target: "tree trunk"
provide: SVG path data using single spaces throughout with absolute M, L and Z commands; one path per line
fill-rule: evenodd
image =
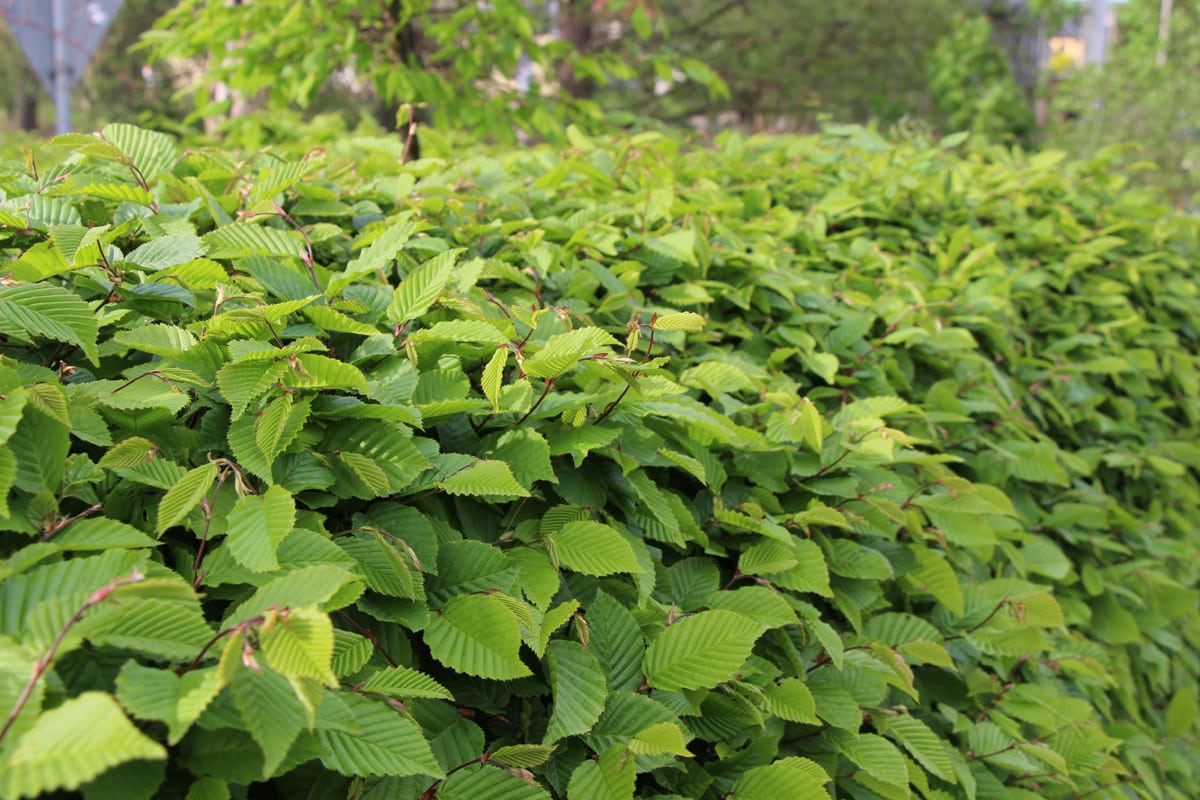
M 21 68 L 22 78 L 15 97 L 15 115 L 20 130 L 32 132 L 36 131 L 38 127 L 38 80 L 32 69 L 27 64 Z
M 557 34 L 559 39 L 571 44 L 576 53 L 587 53 L 591 48 L 593 33 L 593 18 L 590 0 L 564 0 L 557 17 Z M 578 99 L 591 97 L 596 87 L 592 79 L 579 77 L 570 65 L 566 64 L 558 72 L 557 79 L 564 90 L 571 96 Z

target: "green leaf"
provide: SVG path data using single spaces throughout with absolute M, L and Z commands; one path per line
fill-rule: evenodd
M 164 748 L 141 733 L 126 717 L 113 697 L 102 692 L 90 691 L 65 701 L 58 707 L 44 713 L 6 755 L 4 763 L 0 765 L 0 794 L 5 797 L 34 796 L 58 789 L 74 789 L 115 766 L 137 759 L 165 759 L 168 755 Z
M 544 764 L 556 750 L 556 746 L 538 745 L 509 745 L 498 748 L 492 752 L 490 760 L 511 767 L 530 769 Z
M 398 323 L 403 323 L 420 317 L 437 301 L 452 275 L 457 258 L 464 251 L 463 247 L 444 251 L 416 268 L 404 279 L 396 290 L 389 308 L 389 319 Z
M 305 716 L 290 683 L 279 674 L 269 670 L 240 669 L 235 674 L 230 684 L 232 696 L 249 732 L 264 754 L 262 779 L 267 779 L 278 769 L 295 739 L 306 726 Z
M 389 267 L 404 245 L 418 229 L 418 223 L 406 218 L 395 222 L 386 228 L 372 240 L 368 246 L 362 249 L 356 257 L 350 261 L 343 273 L 329 281 L 327 292 L 331 297 L 340 292 L 362 275 Z
M 232 408 L 232 420 L 238 420 L 250 404 L 267 392 L 275 382 L 280 381 L 289 368 L 288 362 L 282 361 L 247 360 L 224 365 L 216 375 L 217 384 L 222 395 Z
M 352 732 L 343 728 L 323 725 L 319 711 L 316 735 L 325 752 L 321 757 L 322 763 L 327 767 L 348 776 L 375 775 L 427 775 L 437 778 L 444 774 L 419 728 L 385 703 L 347 693 L 339 695 L 341 701 L 350 710 L 355 728 Z M 328 693 L 320 711 L 330 702 Z
M 101 132 L 102 138 L 117 148 L 124 157 L 125 161 L 136 168 L 144 180 L 150 181 L 157 177 L 159 172 L 167 169 L 176 158 L 176 149 L 170 137 L 162 133 L 123 123 L 112 123 L 104 127 Z
M 622 745 L 614 745 L 603 752 L 597 760 L 585 760 L 572 772 L 567 791 L 568 800 L 633 800 L 637 773 L 636 762 L 632 754 Z
M 96 644 L 140 651 L 163 659 L 182 662 L 189 660 L 210 641 L 214 633 L 201 614 L 198 606 L 191 603 L 185 604 L 152 597 L 123 599 L 119 604 L 108 605 L 86 618 L 75 628 L 75 632 Z M 184 588 L 191 590 L 186 584 L 174 584 Z
M 492 355 L 481 376 L 481 389 L 491 404 L 494 412 L 499 412 L 499 404 L 504 372 L 507 362 L 509 352 L 508 348 L 500 347 Z
M 544 744 L 551 744 L 563 738 L 588 732 L 599 718 L 603 710 L 608 691 L 605 675 L 596 658 L 575 641 L 556 640 L 549 643 L 546 653 L 547 670 L 554 702 Z
M 630 544 L 611 526 L 591 521 L 572 521 L 544 538 L 553 563 L 579 573 L 600 576 L 623 572 L 636 573 L 643 571 Z
M 733 677 L 749 657 L 755 642 L 763 631 L 762 626 L 750 619 L 728 611 L 706 611 L 680 620 L 670 626 L 651 642 L 645 654 L 644 665 L 647 681 L 652 687 L 672 691 L 713 687 Z
M 648 727 L 638 732 L 629 742 L 628 747 L 632 753 L 646 756 L 671 755 L 688 757 L 693 756 L 687 749 L 683 732 L 677 724 L 670 722 L 662 722 Z
M 779 760 L 771 764 L 752 768 L 746 771 L 733 787 L 731 800 L 778 800 L 782 798 L 831 798 L 824 785 L 830 781 L 828 774 L 816 763 L 806 758 L 792 757 Z
M 458 771 L 451 775 L 438 787 L 437 796 L 440 800 L 531 800 L 550 800 L 550 795 L 545 790 L 498 766 L 483 766 Z
M 764 704 L 772 714 L 788 721 L 814 725 L 820 725 L 816 712 L 816 705 L 812 694 L 804 682 L 796 678 L 785 678 L 776 684 L 769 686 L 764 694 Z
M 656 316 L 653 321 L 652 327 L 658 330 L 664 330 L 668 331 L 679 330 L 694 332 L 702 330 L 705 322 L 704 317 L 694 312 L 674 312 Z
M 312 678 L 335 688 L 338 683 L 332 669 L 334 642 L 332 624 L 327 614 L 312 608 L 293 607 L 274 614 L 268 613 L 268 621 L 260 629 L 260 640 L 263 653 L 271 667 L 284 676 L 291 678 Z
M 440 611 L 431 617 L 423 635 L 433 657 L 446 666 L 469 675 L 495 680 L 510 680 L 532 674 L 519 657 L 521 638 L 517 621 L 504 603 L 491 595 L 464 594 L 451 598 Z
M 196 507 L 212 488 L 218 473 L 218 469 L 215 464 L 209 463 L 190 470 L 168 490 L 158 505 L 157 511 L 156 532 L 160 536 L 167 530 L 183 521 L 192 510 Z
M 240 498 L 229 513 L 227 520 L 227 542 L 231 553 L 244 567 L 256 572 L 271 571 L 279 568 L 276 552 L 280 542 L 287 536 L 295 525 L 296 510 L 292 495 L 285 489 L 277 485 L 269 487 L 260 497 L 251 495 Z
M 76 521 L 53 538 L 54 546 L 66 551 L 94 551 L 124 548 L 156 547 L 158 542 L 143 532 L 125 523 L 105 517 L 96 517 Z
M 921 720 L 911 716 L 900 716 L 888 719 L 887 730 L 921 766 L 940 779 L 952 784 L 958 781 L 948 754 L 946 744 Z
M 879 735 L 865 733 L 855 734 L 840 730 L 828 731 L 828 739 L 839 752 L 855 763 L 871 777 L 883 783 L 905 788 L 908 784 L 908 773 L 903 756 L 893 744 Z
M 556 335 L 547 340 L 532 356 L 526 357 L 522 364 L 523 373 L 532 377 L 547 379 L 556 378 L 577 362 L 582 356 L 606 352 L 603 348 L 618 343 L 613 337 L 602 329 L 594 327 L 584 327 Z
M 598 591 L 593 602 L 586 608 L 586 619 L 589 625 L 590 637 L 589 648 L 605 671 L 609 688 L 613 691 L 623 690 L 636 691 L 642 683 L 642 660 L 645 648 L 640 626 L 631 612 L 604 591 Z
M 163 721 L 168 727 L 168 744 L 176 745 L 222 689 L 217 668 L 211 667 L 191 670 L 179 676 L 174 670 L 147 667 L 130 660 L 123 666 L 116 680 L 116 696 L 129 714 L 140 719 Z
M 452 694 L 444 687 L 432 678 L 411 668 L 398 666 L 378 671 L 372 675 L 361 687 L 362 692 L 372 692 L 402 699 L 413 699 L 418 698 L 454 700 Z
M 530 492 L 518 483 L 507 464 L 502 461 L 492 460 L 478 460 L 449 476 L 441 482 L 443 490 L 452 495 L 465 495 L 501 499 L 516 497 L 528 497 Z
M 93 365 L 99 366 L 98 323 L 90 308 L 79 296 L 61 287 L 48 284 L 26 284 L 0 287 L 0 331 L 7 329 L 26 337 L 40 336 L 79 347 Z
M 209 258 L 218 259 L 242 258 L 255 255 L 301 257 L 304 253 L 304 242 L 297 236 L 293 236 L 291 232 L 247 222 L 240 222 L 221 226 L 204 235 L 203 241 L 208 250 L 207 254 Z

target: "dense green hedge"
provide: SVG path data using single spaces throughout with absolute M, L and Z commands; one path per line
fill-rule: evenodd
M 52 143 L 67 159 L 45 173 L 18 163 L 0 166 L 0 444 L 0 713 L 0 798 L 82 787 L 85 798 L 613 798 L 1188 798 L 1200 795 L 1197 736 L 1200 371 L 1196 362 L 1200 226 L 1130 192 L 1104 163 L 1066 164 L 1054 155 L 957 157 L 954 143 L 887 142 L 864 128 L 833 129 L 820 138 L 740 140 L 696 150 L 657 135 L 595 144 L 572 131 L 573 147 L 401 165 L 399 141 L 357 139 L 299 156 L 181 151 L 165 136 L 113 125 L 98 138 L 73 134 Z

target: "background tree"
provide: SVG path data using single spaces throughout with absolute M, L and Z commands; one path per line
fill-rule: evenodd
M 1175 202 L 1192 206 L 1200 205 L 1200 4 L 1176 3 L 1171 19 L 1170 38 L 1165 61 L 1158 64 L 1161 47 L 1159 35 L 1161 0 L 1133 0 L 1118 8 L 1118 40 L 1104 69 L 1079 70 L 1062 76 L 1054 100 L 1054 111 L 1046 141 L 1077 153 L 1088 152 L 1119 143 L 1136 143 L 1133 157 L 1147 161 L 1153 168 L 1142 173 L 1141 180 L 1163 188 Z

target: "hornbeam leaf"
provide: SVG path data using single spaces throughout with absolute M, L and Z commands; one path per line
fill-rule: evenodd
M 27 337 L 44 337 L 79 347 L 93 365 L 100 366 L 97 342 L 99 326 L 96 317 L 86 303 L 78 295 L 59 286 L 40 283 L 0 287 L 0 331 L 9 330 Z
M 769 686 L 764 694 L 764 704 L 770 712 L 781 719 L 813 725 L 819 725 L 814 697 L 806 685 L 798 678 L 785 678 L 777 684 Z
M 154 547 L 158 545 L 157 541 L 145 533 L 126 523 L 106 517 L 96 517 L 88 519 L 78 520 L 53 538 L 53 544 L 60 549 L 66 551 L 94 551 L 122 548 Z
M 451 775 L 438 787 L 437 796 L 438 800 L 510 800 L 550 800 L 550 795 L 546 790 L 523 779 L 509 770 L 494 766 L 483 765 L 476 768 L 460 770 Z
M 506 745 L 493 751 L 489 760 L 511 767 L 527 769 L 539 766 L 547 761 L 556 749 L 556 746 L 536 745 Z
M 730 800 L 779 800 L 783 798 L 827 799 L 831 796 L 824 787 L 831 780 L 826 772 L 815 762 L 799 757 L 789 757 L 765 766 L 755 767 L 744 773 L 734 786 Z
M 554 703 L 544 743 L 551 744 L 563 738 L 588 732 L 599 718 L 603 710 L 608 693 L 605 674 L 595 657 L 576 642 L 561 639 L 550 642 L 547 649 L 546 662 Z
M 629 742 L 630 751 L 639 755 L 651 756 L 660 755 L 672 755 L 688 757 L 693 756 L 687 749 L 684 735 L 678 724 L 670 722 L 665 722 L 652 725 L 638 732 Z
M 166 530 L 179 523 L 196 507 L 210 490 L 217 477 L 218 469 L 215 464 L 209 463 L 190 470 L 169 489 L 158 505 L 157 510 L 156 533 L 161 536 Z
M 271 571 L 279 568 L 276 552 L 279 544 L 294 527 L 296 513 L 295 504 L 291 494 L 281 486 L 270 486 L 260 497 L 251 495 L 240 498 L 229 513 L 227 520 L 227 541 L 231 553 L 240 564 L 255 572 Z
M 694 312 L 674 312 L 657 316 L 654 320 L 652 327 L 658 330 L 680 330 L 693 332 L 702 330 L 705 321 L 703 316 Z
M 548 379 L 557 377 L 583 357 L 601 352 L 604 347 L 617 344 L 616 340 L 604 330 L 594 327 L 583 327 L 552 336 L 532 355 L 525 358 L 522 367 L 525 374 L 534 377 Z
M 490 595 L 465 594 L 452 597 L 438 613 L 432 615 L 423 635 L 433 657 L 446 666 L 463 673 L 494 680 L 509 680 L 533 674 L 519 658 L 521 639 L 519 626 L 514 616 L 504 603 Z
M 322 725 L 322 714 L 318 715 L 316 735 L 325 752 L 320 758 L 324 765 L 342 774 L 351 776 L 374 775 L 390 775 L 397 776 L 423 774 L 438 778 L 444 774 L 419 728 L 384 702 L 349 693 L 334 696 L 351 712 L 351 731 L 343 724 L 336 726 Z M 327 693 L 319 711 L 324 712 L 332 696 Z
M 219 370 L 216 375 L 217 384 L 222 395 L 232 408 L 232 420 L 237 421 L 252 402 L 261 396 L 288 371 L 289 364 L 285 361 L 244 360 L 226 365 Z
M 416 268 L 404 279 L 396 290 L 389 308 L 389 319 L 399 324 L 421 317 L 435 301 L 436 302 L 449 281 L 457 258 L 465 249 L 453 248 L 444 251 Z
M 478 460 L 446 478 L 441 484 L 443 490 L 452 495 L 467 495 L 503 499 L 515 497 L 529 497 L 529 491 L 518 483 L 507 464 L 502 461 L 492 460 Z
M 839 752 L 855 763 L 873 778 L 883 783 L 901 787 L 908 786 L 908 774 L 903 755 L 891 742 L 875 734 L 862 733 L 856 734 L 841 730 L 830 730 L 825 736 Z
M 168 744 L 175 745 L 209 705 L 222 688 L 217 667 L 206 667 L 189 671 L 180 676 L 174 670 L 146 667 L 130 659 L 122 668 L 116 679 L 116 696 L 129 714 L 140 719 L 162 721 L 168 726 Z
M 621 572 L 638 573 L 643 571 L 630 544 L 611 526 L 592 521 L 572 521 L 544 538 L 552 560 L 558 565 L 579 573 L 597 576 L 603 576 Z
M 402 699 L 419 698 L 453 700 L 452 694 L 434 679 L 416 670 L 400 666 L 377 671 L 362 686 L 360 691 L 377 693 Z
M 288 679 L 271 670 L 238 669 L 229 685 L 235 704 L 249 732 L 263 752 L 263 780 L 271 777 L 284 759 L 294 740 L 306 726 L 305 714 Z
M 482 374 L 481 381 L 481 387 L 484 394 L 492 405 L 493 411 L 499 412 L 500 391 L 502 387 L 503 375 L 507 362 L 509 350 L 503 347 L 497 349 L 490 359 Z
M 921 766 L 940 779 L 952 784 L 958 782 L 944 742 L 922 721 L 914 716 L 888 717 L 886 732 L 892 735 L 912 756 Z
M 650 643 L 644 658 L 644 667 L 647 681 L 652 687 L 670 691 L 713 687 L 734 677 L 750 655 L 755 642 L 765 629 L 759 623 L 730 611 L 713 610 L 699 613 L 675 622 Z
M 615 745 L 610 747 L 601 754 L 598 760 L 584 760 L 572 773 L 567 790 L 568 800 L 633 800 L 637 775 L 636 760 L 623 745 Z
M 67 700 L 56 708 L 43 714 L 7 754 L 0 768 L 0 796 L 11 798 L 37 795 L 59 789 L 73 789 L 119 764 L 138 759 L 166 759 L 166 749 L 143 734 L 129 721 L 111 694 L 92 691 Z
M 281 611 L 275 616 L 268 615 L 268 622 L 260 628 L 260 640 L 263 653 L 270 665 L 283 676 L 295 678 L 313 678 L 333 687 L 339 685 L 332 669 L 334 641 L 332 624 L 328 615 L 314 608 L 291 608 L 285 612 Z

